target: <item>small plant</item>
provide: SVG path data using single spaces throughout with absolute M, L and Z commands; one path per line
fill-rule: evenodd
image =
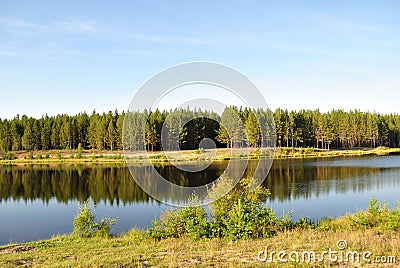
M 314 149 L 309 147 L 307 147 L 304 152 L 306 153 L 304 154 L 312 154 L 314 151 Z
M 77 149 L 78 152 L 82 153 L 83 149 L 82 145 L 83 144 L 79 143 Z
M 49 154 L 46 154 L 45 157 L 47 159 L 51 158 L 50 157 Z
M 92 212 L 90 202 L 86 201 L 82 204 L 78 203 L 79 213 L 75 216 L 73 224 L 74 228 L 74 233 L 82 237 L 89 237 L 93 235 L 95 231 L 96 226 L 95 219 L 95 214 Z
M 304 217 L 300 217 L 298 221 L 295 223 L 295 227 L 297 227 L 303 229 L 314 229 L 316 226 L 314 222 L 308 217 L 302 218 Z
M 86 201 L 82 204 L 78 203 L 79 212 L 74 218 L 73 224 L 74 228 L 73 233 L 78 235 L 78 236 L 87 238 L 95 236 L 106 237 L 111 237 L 111 227 L 115 224 L 118 219 L 110 218 L 102 218 L 98 224 L 95 220 L 95 215 L 91 208 L 95 207 L 88 201 Z
M 5 160 L 11 160 L 16 159 L 16 156 L 11 152 L 6 153 L 5 155 L 3 155 L 2 159 Z
M 77 159 L 82 159 L 83 157 L 82 152 L 79 152 L 76 156 Z
M 60 161 L 62 159 L 62 155 L 60 151 L 58 151 L 57 153 L 57 157 Z
M 31 150 L 28 155 L 28 159 L 32 159 L 31 160 L 34 158 L 33 153 Z
M 43 158 L 41 154 L 39 154 L 35 156 L 35 159 L 42 159 Z
M 378 226 L 380 222 L 384 219 L 386 213 L 384 212 L 387 212 L 386 203 L 383 204 L 383 205 L 378 202 L 375 198 L 372 198 L 366 211 L 359 211 L 350 217 L 353 226 L 363 227 L 365 228 L 374 227 Z
M 265 156 L 271 156 L 272 154 L 272 149 L 271 148 L 267 148 L 263 150 L 262 154 Z

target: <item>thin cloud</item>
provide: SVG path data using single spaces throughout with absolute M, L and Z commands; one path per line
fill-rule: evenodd
M 45 28 L 45 26 L 38 24 L 31 23 L 23 20 L 18 19 L 4 18 L 0 18 L 0 25 L 8 26 L 11 27 L 15 28 L 34 29 L 41 29 Z
M 68 21 L 56 22 L 53 24 L 56 29 L 64 32 L 73 33 L 97 33 L 105 31 L 95 22 L 93 21 L 81 21 L 77 20 L 75 21 Z
M 208 43 L 207 41 L 197 38 L 182 36 L 175 36 L 155 34 L 144 34 L 139 32 L 123 30 L 116 30 L 116 28 L 109 25 L 101 25 L 95 21 L 75 20 L 58 21 L 47 24 L 38 24 L 18 19 L 0 18 L 0 25 L 6 26 L 7 31 L 14 34 L 22 36 L 30 36 L 40 34 L 102 34 L 111 38 L 132 40 L 142 42 L 173 44 L 182 44 L 203 45 Z
M 116 38 L 123 39 L 128 39 L 136 41 L 149 42 L 159 43 L 172 44 L 194 44 L 198 45 L 202 44 L 206 44 L 207 42 L 201 39 L 193 38 L 189 37 L 171 36 L 167 36 L 152 34 L 144 34 L 132 32 L 124 31 L 112 31 L 113 30 L 109 31 L 109 35 L 110 34 Z

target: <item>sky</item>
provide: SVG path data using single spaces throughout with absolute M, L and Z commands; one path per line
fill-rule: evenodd
M 135 93 L 146 80 L 168 67 L 186 62 L 199 61 L 209 61 L 225 64 L 243 73 L 256 84 L 264 96 L 270 108 L 299 109 L 319 109 L 324 112 L 333 109 L 358 110 L 385 113 L 400 113 L 400 1 L 254 1 L 250 0 L 212 1 L 40 1 L 0 1 L 0 118 L 12 118 L 17 114 L 38 117 L 46 113 L 50 115 L 97 111 L 126 110 Z

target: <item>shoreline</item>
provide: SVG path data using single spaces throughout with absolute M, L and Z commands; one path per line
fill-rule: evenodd
M 126 160 L 123 151 L 93 151 L 87 150 L 80 152 L 73 150 L 52 150 L 50 151 L 37 151 L 29 152 L 25 151 L 11 152 L 14 159 L 0 159 L 0 165 L 37 164 L 122 164 L 126 165 Z M 309 148 L 300 148 L 276 147 L 274 155 L 274 159 L 296 159 L 319 158 L 349 157 L 368 156 L 373 156 L 400 155 L 400 148 L 388 148 L 362 149 L 358 148 L 354 149 L 332 150 Z M 268 154 L 262 155 L 256 149 L 252 149 L 248 155 L 241 155 L 233 158 L 230 154 L 230 149 L 224 148 L 217 151 L 214 161 L 220 161 L 238 159 L 256 160 L 269 158 Z M 161 150 L 156 152 L 148 152 L 149 159 L 153 163 L 168 163 L 169 161 Z M 198 160 L 201 154 L 199 150 L 182 151 L 188 161 Z M 133 163 L 144 163 L 143 158 L 140 157 L 136 159 L 128 159 Z M 211 158 L 206 158 L 206 160 L 211 160 Z

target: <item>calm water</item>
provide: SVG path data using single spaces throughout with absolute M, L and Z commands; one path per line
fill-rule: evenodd
M 77 211 L 77 202 L 91 198 L 97 205 L 95 212 L 98 217 L 119 217 L 120 219 L 112 230 L 117 233 L 126 231 L 133 227 L 148 227 L 156 215 L 170 207 L 153 200 L 137 186 L 126 167 L 117 165 L 111 166 L 100 165 L 92 166 L 79 165 L 59 166 L 0 166 L 0 244 L 49 238 L 54 234 L 68 233 L 72 231 L 72 220 Z M 294 211 L 294 217 L 307 216 L 316 219 L 331 216 L 335 217 L 360 209 L 365 209 L 369 201 L 373 196 L 380 201 L 387 200 L 389 207 L 393 207 L 400 198 L 400 156 L 382 156 L 376 157 L 341 158 L 330 159 L 276 160 L 264 184 L 272 193 L 267 203 L 280 215 L 284 211 Z M 210 166 L 206 171 L 198 173 L 180 172 L 171 166 L 158 166 L 157 170 L 164 176 L 181 185 L 203 185 L 212 181 L 220 175 L 226 167 L 227 162 L 218 162 Z M 249 171 L 255 166 L 255 162 L 250 162 Z M 145 167 L 142 174 L 146 175 Z

